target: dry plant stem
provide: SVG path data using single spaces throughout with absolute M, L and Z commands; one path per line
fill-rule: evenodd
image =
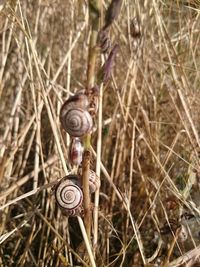
M 162 35 L 166 49 L 169 59 L 171 64 L 170 65 L 172 69 L 172 74 L 177 86 L 180 88 L 184 88 L 187 93 L 188 90 L 188 82 L 187 82 L 185 74 L 181 75 L 181 74 L 176 72 L 171 56 L 169 52 L 169 46 L 166 41 L 165 39 L 165 35 L 167 35 L 166 27 L 161 19 L 161 17 L 155 1 L 155 0 L 153 2 L 153 3 L 155 10 L 156 15 L 158 19 L 160 26 L 161 35 Z M 184 111 L 190 125 L 190 126 L 195 138 L 198 145 L 199 147 L 200 145 L 200 143 L 196 128 L 195 127 L 190 115 L 187 105 L 182 94 L 181 90 L 179 89 L 178 92 Z M 178 74 L 179 76 L 180 74 L 182 83 L 180 81 L 179 83 Z M 184 126 L 188 127 L 186 122 Z M 170 44 L 174 50 L 174 48 L 170 42 Z M 173 51 L 176 57 L 177 57 L 176 53 Z M 180 117 L 182 121 L 182 117 L 180 115 Z M 190 136 L 190 131 L 188 131 L 188 132 Z M 178 64 L 180 64 L 179 61 Z
M 34 164 L 34 174 L 33 185 L 33 189 L 36 189 L 38 184 L 38 177 L 39 159 L 39 145 L 40 129 L 41 125 L 38 111 L 36 107 L 37 106 L 37 101 L 35 93 L 34 83 L 31 83 L 30 86 L 32 94 L 33 100 L 34 109 L 36 116 L 36 139 L 35 157 Z M 31 78 L 31 80 L 34 80 L 33 73 L 33 69 L 31 63 L 32 63 L 32 59 L 29 46 L 28 47 L 28 42 L 27 38 L 25 38 L 25 42 L 28 56 L 29 70 L 29 74 Z M 20 3 L 19 2 L 19 7 L 23 28 L 25 28 L 25 24 L 22 12 Z M 31 34 L 29 30 L 29 26 L 27 21 L 26 25 L 27 23 L 28 33 L 30 37 L 31 35 Z M 40 91 L 38 94 L 38 103 L 40 100 Z
M 98 33 L 99 25 L 99 1 L 97 0 L 88 0 L 88 3 L 90 7 L 89 10 L 89 23 L 91 26 L 91 32 L 89 48 L 88 62 L 87 75 L 87 89 L 91 88 L 94 84 L 95 78 L 95 68 L 97 52 L 96 46 L 96 42 Z M 93 9 L 94 7 L 94 11 Z
M 169 261 L 174 249 L 174 247 L 177 241 L 177 236 L 175 235 L 171 244 L 170 243 L 170 247 L 167 254 L 167 257 L 166 257 L 164 262 L 162 266 L 165 267 L 169 262 Z
M 90 244 L 90 240 L 88 239 L 88 235 L 85 231 L 85 228 L 82 220 L 81 217 L 78 217 L 78 219 L 81 230 L 84 240 L 88 254 L 90 259 L 91 265 L 92 267 L 96 267 L 95 260 L 94 261 L 94 256 L 93 256 Z
M 87 77 L 87 81 L 86 92 L 87 94 L 87 89 L 89 89 L 94 85 L 95 77 L 96 52 L 97 53 L 95 46 L 96 48 L 96 43 L 98 31 L 99 23 L 99 15 L 98 0 L 94 1 L 88 1 L 89 9 L 89 24 L 91 24 L 91 32 L 89 48 L 88 62 Z M 84 145 L 85 151 L 83 157 L 82 165 L 83 169 L 83 177 L 82 175 L 83 181 L 82 180 L 83 185 L 84 205 L 84 221 L 88 238 L 90 241 L 91 231 L 91 204 L 89 188 L 89 181 L 88 176 L 89 178 L 90 160 L 90 153 L 89 149 L 90 145 L 90 134 L 89 134 L 85 137 L 84 141 Z M 94 6 L 94 11 L 93 9 Z
M 132 99 L 133 89 L 135 84 L 135 80 L 137 75 L 137 68 L 134 64 L 133 60 L 132 60 L 129 65 L 131 70 L 132 70 L 132 73 L 134 76 L 131 81 L 130 87 L 129 90 L 127 99 L 127 103 L 125 116 L 124 127 L 122 133 L 122 134 L 119 139 L 120 139 L 121 143 L 119 149 L 119 153 L 117 161 L 117 167 L 115 173 L 112 174 L 116 176 L 114 177 L 119 177 L 121 170 L 121 164 L 124 151 L 124 146 L 127 128 L 127 124 L 129 117 L 130 107 Z M 115 197 L 115 191 L 113 191 L 112 199 L 112 203 L 114 203 Z
M 35 135 L 36 129 L 36 125 L 34 125 L 33 128 L 33 130 L 31 134 L 29 143 L 25 154 L 24 159 L 22 162 L 19 174 L 19 178 L 20 177 L 23 175 L 27 162 L 30 152 L 33 142 Z
M 19 201 L 23 199 L 25 199 L 38 193 L 50 187 L 53 187 L 57 182 L 57 180 L 54 180 L 54 181 L 43 186 L 42 186 L 30 191 L 29 192 L 22 195 L 10 201 L 9 201 L 5 204 L 1 206 L 0 205 L 0 210 L 2 210 L 11 205 L 14 204 Z
M 27 214 L 26 219 L 25 219 L 21 222 L 20 222 L 18 226 L 9 232 L 0 236 L 0 244 L 1 244 L 12 235 L 27 223 L 31 218 L 34 214 L 32 211 L 31 213 Z
M 127 211 L 130 217 L 130 220 L 134 231 L 135 237 L 137 241 L 138 246 L 141 256 L 142 260 L 145 266 L 146 262 L 146 259 L 144 253 L 144 249 L 140 233 L 138 227 L 137 223 L 135 222 L 130 210 L 130 207 L 128 199 L 125 199 Z
M 103 85 L 102 83 L 100 90 L 99 101 L 98 120 L 98 133 L 97 148 L 96 167 L 96 173 L 99 177 L 100 179 L 101 163 L 101 155 L 102 137 L 102 107 L 103 89 Z M 94 231 L 93 246 L 94 248 L 97 246 L 98 236 L 98 212 L 99 198 L 99 194 L 100 190 L 99 189 L 95 192 L 94 211 Z
M 85 150 L 83 156 L 82 166 L 83 170 L 83 180 L 82 182 L 83 188 L 84 202 L 83 200 L 84 212 L 84 221 L 88 238 L 90 237 L 91 233 L 91 214 L 92 216 L 91 209 L 90 197 L 89 186 L 89 181 L 88 176 L 89 178 L 90 160 L 90 156 L 91 158 L 90 152 L 89 150 Z
M 116 195 L 117 195 L 118 199 L 124 203 L 123 200 L 123 199 L 120 193 L 117 188 L 113 182 L 111 177 L 108 173 L 105 167 L 101 161 L 100 163 L 101 171 L 102 171 L 105 176 L 105 177 L 109 183 L 115 191 Z M 96 157 L 96 153 L 92 147 L 91 146 L 91 150 L 95 157 Z
M 17 181 L 16 181 L 14 185 L 10 186 L 6 191 L 2 192 L 1 191 L 0 201 L 2 200 L 9 195 L 15 190 L 20 187 L 28 181 L 34 177 L 35 173 L 34 169 L 33 171 L 23 177 Z M 43 171 L 44 171 L 44 169 L 50 166 L 56 162 L 58 161 L 58 157 L 59 156 L 55 155 L 50 158 L 42 165 L 37 169 L 38 172 Z
M 128 196 L 129 206 L 131 206 L 132 189 L 133 181 L 133 165 L 134 159 L 135 143 L 135 120 L 133 123 L 132 137 L 131 144 L 131 152 L 130 169 L 129 179 L 130 183 L 129 181 L 130 186 Z M 126 228 L 128 229 L 129 222 L 130 218 L 128 217 L 127 216 Z M 128 234 L 127 232 L 126 236 Z
M 0 70 L 0 79 L 2 82 L 2 78 L 4 74 L 6 64 L 7 60 L 10 47 L 12 37 L 13 33 L 13 30 L 15 18 L 12 18 L 12 23 L 10 28 L 9 35 L 7 41 L 7 45 L 3 46 L 2 53 L 3 57 L 2 59 L 2 63 L 1 67 L 2 66 Z M 5 28 L 3 32 L 3 36 L 4 42 L 5 40 L 6 31 L 8 20 L 9 19 L 7 19 L 5 24 Z M 0 86 L 0 98 L 2 93 L 2 88 Z M 3 43 L 5 44 L 5 42 Z
M 41 111 L 40 113 L 38 109 L 37 118 L 37 125 L 36 136 L 35 153 L 35 164 L 34 168 L 35 170 L 35 174 L 33 182 L 33 189 L 36 189 L 38 186 L 38 173 L 39 173 L 38 171 L 40 158 L 39 154 L 40 156 L 40 144 L 41 146 L 40 140 L 41 124 Z M 39 105 L 40 102 L 40 92 L 38 92 L 38 97 L 37 101 Z
M 72 250 L 66 242 L 66 241 L 57 231 L 54 227 L 52 227 L 51 223 L 49 223 L 47 219 L 37 210 L 36 209 L 36 213 L 37 213 L 40 218 L 41 216 L 41 218 L 51 230 L 51 231 L 55 233 L 58 238 L 63 241 L 63 242 L 70 250 L 75 257 L 80 260 L 83 265 L 89 267 L 79 256 L 76 252 Z M 79 219 L 79 217 L 78 217 L 79 223 L 80 221 L 81 228 L 81 230 L 83 225 L 83 233 L 84 231 L 84 226 L 82 220 Z
M 192 250 L 191 250 L 178 258 L 166 265 L 165 267 L 176 267 L 181 266 L 185 263 L 190 261 L 192 259 L 199 256 L 200 254 L 200 246 L 197 246 L 197 247 Z

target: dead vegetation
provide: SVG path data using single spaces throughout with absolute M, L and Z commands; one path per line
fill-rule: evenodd
M 101 168 L 101 182 L 99 207 L 93 211 L 98 215 L 98 228 L 96 219 L 92 229 L 98 229 L 97 235 L 91 240 L 96 266 L 198 266 L 198 257 L 200 253 L 200 201 L 199 194 L 200 176 L 199 161 L 200 145 L 199 130 L 200 40 L 200 3 L 196 1 L 141 1 L 125 0 L 123 4 L 119 17 L 110 30 L 110 36 L 119 46 L 111 80 L 104 86 L 102 106 L 99 111 L 102 125 L 101 152 L 96 153 L 99 140 L 98 127 L 98 119 L 95 119 L 95 130 L 92 136 L 92 168 Z M 61 178 L 72 171 L 68 159 L 69 137 L 60 129 L 59 112 L 63 101 L 79 90 L 85 88 L 86 80 L 89 37 L 88 12 L 86 1 L 80 0 L 67 1 L 63 0 L 11 1 L 0 2 L 0 140 L 0 222 L 0 266 L 89 266 L 88 259 L 82 243 L 83 238 L 77 218 L 67 218 L 62 216 L 51 193 L 51 187 Z M 131 34 L 131 22 L 134 17 L 138 18 L 141 24 L 141 34 L 135 38 Z M 108 6 L 108 1 L 102 1 L 102 15 Z M 104 62 L 105 56 L 97 58 L 100 67 Z

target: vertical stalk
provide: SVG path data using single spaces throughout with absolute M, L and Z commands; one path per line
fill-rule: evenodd
M 96 167 L 96 173 L 99 177 L 100 179 L 100 175 L 101 165 L 100 167 L 101 160 L 101 156 L 102 138 L 102 107 L 103 89 L 103 84 L 101 84 L 100 90 L 99 103 L 98 122 L 98 133 L 97 148 Z M 98 238 L 98 214 L 99 198 L 99 194 L 100 190 L 99 189 L 95 192 L 94 211 L 94 233 L 93 244 L 94 250 L 97 246 Z
M 86 95 L 90 88 L 94 86 L 95 78 L 95 69 L 97 52 L 96 48 L 96 44 L 98 32 L 99 24 L 99 0 L 88 0 L 89 10 L 89 25 L 90 27 L 89 32 L 91 32 L 90 38 L 88 58 L 87 78 L 86 87 Z M 91 137 L 89 133 L 84 139 L 84 146 L 85 150 L 83 156 L 82 166 L 83 170 L 83 179 L 82 183 L 83 187 L 84 203 L 84 221 L 88 238 L 90 241 L 91 231 L 92 216 L 91 209 L 91 204 L 89 188 L 89 175 L 90 163 L 91 153 L 89 149 L 90 147 L 90 141 Z
M 90 150 L 86 149 L 85 150 L 83 156 L 82 166 L 83 170 L 83 178 L 82 182 L 84 199 L 83 203 L 84 209 L 84 221 L 87 235 L 89 240 L 90 240 L 91 232 L 91 204 L 89 188 L 89 178 L 90 160 Z
M 91 34 L 90 37 L 89 49 L 88 58 L 87 77 L 87 84 L 86 91 L 94 85 L 95 77 L 95 69 L 97 52 L 96 45 L 97 38 L 99 26 L 99 20 L 100 16 L 99 7 L 99 0 L 88 0 L 89 8 L 89 22 Z

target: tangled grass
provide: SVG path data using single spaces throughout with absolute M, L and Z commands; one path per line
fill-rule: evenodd
M 100 141 L 97 129 L 92 136 L 93 155 L 92 168 L 99 164 L 101 168 L 101 176 L 100 200 L 98 210 L 98 232 L 95 241 L 91 239 L 96 266 L 197 266 L 198 258 L 200 254 L 199 195 L 200 174 L 199 163 L 200 141 L 199 135 L 200 79 L 200 5 L 199 1 L 149 1 L 125 0 L 118 19 L 113 25 L 110 31 L 110 38 L 120 46 L 113 71 L 112 78 L 103 89 L 102 114 L 102 133 Z M 76 218 L 67 218 L 62 216 L 51 193 L 51 188 L 56 181 L 72 170 L 68 160 L 69 137 L 60 129 L 59 112 L 63 101 L 78 90 L 85 88 L 86 80 L 89 33 L 88 9 L 86 1 L 43 0 L 33 1 L 10 0 L 0 2 L 0 134 L 0 211 L 0 266 L 89 266 L 87 254 L 84 250 L 82 234 Z M 130 22 L 136 15 L 139 19 L 142 28 L 140 40 L 135 40 L 131 35 Z M 101 156 L 95 153 L 99 140 L 102 144 Z M 103 15 L 108 5 L 108 1 L 102 1 L 101 11 Z M 97 65 L 101 66 L 106 58 L 99 56 Z M 98 128 L 97 118 L 94 127 Z

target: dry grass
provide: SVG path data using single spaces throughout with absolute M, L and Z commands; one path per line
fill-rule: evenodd
M 92 166 L 101 177 L 101 184 L 98 208 L 98 194 L 96 195 L 93 220 L 92 243 L 96 266 L 193 266 L 200 253 L 200 199 L 199 195 L 200 175 L 199 161 L 200 143 L 199 133 L 200 81 L 200 1 L 149 1 L 125 0 L 118 19 L 113 25 L 110 32 L 112 40 L 120 45 L 111 81 L 102 90 L 102 100 L 96 125 L 97 130 L 92 134 L 93 157 Z M 0 266 L 88 266 L 87 254 L 81 251 L 82 237 L 80 226 L 84 229 L 81 219 L 63 217 L 57 207 L 50 189 L 56 181 L 72 170 L 68 162 L 69 137 L 61 130 L 59 120 L 59 110 L 64 100 L 78 90 L 83 89 L 86 83 L 88 44 L 88 10 L 84 0 L 57 0 L 19 1 L 11 0 L 4 3 L 0 2 L 0 123 L 0 181 L 1 185 L 0 206 Z M 142 24 L 142 38 L 137 46 L 130 35 L 130 20 L 137 15 Z M 179 225 L 184 226 L 188 235 L 186 239 L 176 230 Z M 103 64 L 105 57 L 98 57 L 99 66 Z M 108 5 L 108 1 L 103 1 L 102 12 Z M 186 212 L 191 215 L 183 217 Z

